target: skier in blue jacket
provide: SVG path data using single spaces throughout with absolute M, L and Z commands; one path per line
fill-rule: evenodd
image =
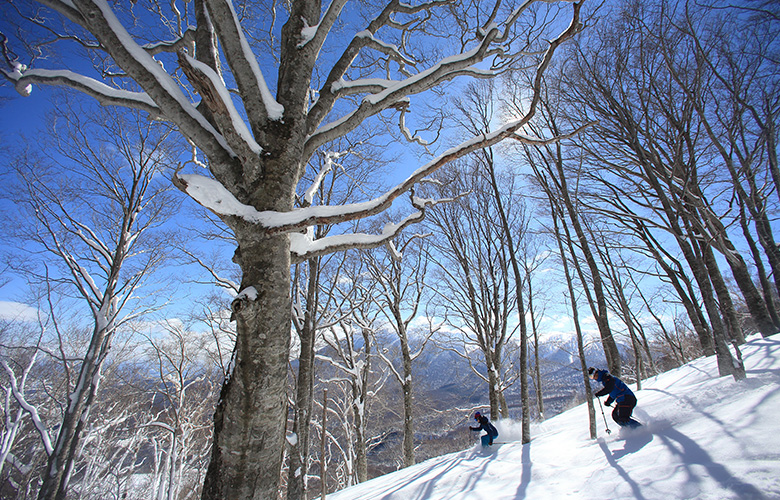
M 480 426 L 476 427 L 470 427 L 470 430 L 475 431 L 485 430 L 488 434 L 481 436 L 481 442 L 482 446 L 488 446 L 493 444 L 493 440 L 498 436 L 498 430 L 492 425 L 487 417 L 480 414 L 480 412 L 475 412 L 474 418 Z
M 615 422 L 622 427 L 628 426 L 632 428 L 642 425 L 631 417 L 633 410 L 637 404 L 637 400 L 635 396 L 625 383 L 618 378 L 613 376 L 606 370 L 600 370 L 590 367 L 588 370 L 590 379 L 603 383 L 603 388 L 595 393 L 596 397 L 608 395 L 608 397 L 604 403 L 605 406 L 610 406 L 613 400 L 616 404 L 612 412 L 612 417 Z

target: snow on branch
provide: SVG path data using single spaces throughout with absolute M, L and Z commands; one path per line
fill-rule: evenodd
M 371 34 L 371 39 L 382 27 L 395 25 L 391 15 L 398 12 L 410 14 L 431 10 L 436 7 L 452 3 L 453 0 L 436 0 L 429 2 L 424 2 L 414 7 L 396 2 L 388 2 L 384 9 L 373 19 L 369 23 L 365 30 L 355 35 L 332 68 L 319 92 L 319 98 L 314 106 L 310 110 L 307 117 L 307 128 L 310 134 L 316 129 L 332 109 L 340 94 L 333 90 L 333 85 L 343 79 L 362 49 L 370 44 L 371 40 L 365 36 L 366 32 Z M 320 24 L 315 37 L 316 48 L 319 50 L 338 13 L 341 9 L 343 0 L 334 0 Z
M 338 206 L 319 206 L 295 210 L 284 214 L 276 213 L 278 217 L 273 216 L 274 212 L 265 212 L 255 220 L 273 221 L 272 225 L 265 224 L 269 233 L 297 231 L 303 231 L 309 226 L 342 222 L 359 219 L 378 214 L 388 208 L 392 203 L 396 199 L 442 166 L 475 151 L 491 146 L 511 136 L 529 121 L 532 116 L 526 115 L 520 119 L 510 122 L 493 132 L 476 136 L 446 151 L 416 170 L 405 180 L 380 196 L 369 201 Z
M 10 367 L 5 359 L 0 362 L 8 375 L 12 394 L 21 407 L 29 414 L 36 430 L 40 436 L 46 453 L 50 456 L 53 452 L 53 448 L 48 430 L 42 421 L 36 408 L 29 403 L 26 399 L 23 392 L 24 388 L 24 382 L 30 370 L 34 365 L 37 355 L 37 351 L 33 356 L 23 374 L 21 387 L 14 372 Z
M 191 27 L 185 31 L 181 37 L 175 40 L 171 41 L 146 44 L 142 47 L 151 55 L 156 55 L 168 52 L 172 53 L 189 46 L 194 43 L 195 37 L 195 28 Z
M 315 130 L 339 97 L 340 86 L 331 87 L 334 83 L 342 81 L 352 60 L 363 47 L 375 42 L 376 24 L 381 26 L 390 22 L 389 14 L 385 11 L 373 21 L 367 30 L 356 35 L 338 63 L 334 67 L 321 91 L 319 99 L 309 112 L 308 121 L 311 133 L 303 153 L 308 157 L 320 146 L 353 130 L 369 117 L 393 107 L 397 107 L 402 100 L 408 96 L 426 91 L 444 81 L 463 75 L 475 77 L 491 77 L 500 72 L 502 68 L 480 69 L 475 66 L 490 56 L 513 59 L 517 54 L 507 54 L 503 43 L 508 35 L 510 26 L 516 23 L 522 14 L 535 0 L 527 0 L 510 14 L 503 23 L 504 32 L 495 21 L 480 28 L 479 45 L 469 50 L 444 58 L 431 67 L 375 93 L 367 95 L 356 109 L 342 117 Z M 562 42 L 576 33 L 580 29 L 579 16 L 581 1 L 574 4 L 574 13 L 571 25 L 555 39 L 551 41 L 537 70 L 537 79 L 533 84 L 534 99 L 529 110 L 528 120 L 535 112 L 542 75 L 549 64 L 552 54 Z M 429 8 L 438 2 L 433 2 L 414 7 L 394 5 L 392 10 L 408 12 Z M 370 39 L 365 33 L 371 34 Z
M 32 70 L 17 64 L 12 71 L 2 70 L 3 75 L 16 83 L 18 89 L 25 95 L 30 83 L 39 83 L 69 86 L 96 98 L 103 104 L 112 104 L 145 110 L 156 116 L 162 116 L 175 123 L 181 132 L 217 163 L 229 164 L 235 156 L 222 137 L 188 99 L 179 85 L 150 53 L 163 48 L 143 47 L 136 42 L 115 14 L 106 0 L 44 0 L 43 3 L 83 26 L 94 35 L 100 45 L 126 74 L 143 88 L 144 93 L 134 93 L 112 87 L 87 77 L 67 70 L 51 71 L 39 69 Z
M 523 144 L 537 146 L 543 146 L 556 143 L 569 138 L 576 136 L 586 129 L 596 125 L 599 121 L 593 120 L 571 132 L 554 136 L 555 137 L 547 138 L 531 137 L 519 134 L 515 134 L 509 137 Z
M 339 16 L 343 8 L 346 4 L 348 0 L 332 0 L 319 23 L 315 26 L 306 28 L 301 37 L 301 41 L 298 45 L 298 49 L 304 49 L 309 43 L 314 51 L 319 52 L 325 40 L 328 33 Z
M 417 63 L 402 54 L 396 45 L 387 43 L 380 40 L 375 37 L 374 34 L 367 30 L 364 30 L 356 35 L 356 37 L 366 38 L 365 47 L 372 48 L 380 52 L 387 54 L 390 58 L 403 65 L 404 64 L 413 66 Z
M 316 240 L 311 239 L 310 234 L 294 233 L 290 234 L 292 252 L 294 261 L 302 261 L 314 257 L 348 249 L 360 248 L 365 249 L 378 247 L 395 238 L 403 229 L 411 224 L 421 221 L 424 217 L 424 211 L 420 211 L 410 214 L 398 223 L 387 223 L 380 234 L 355 233 L 330 236 Z
M 293 256 L 293 261 L 302 261 L 314 257 L 348 249 L 368 249 L 386 245 L 393 258 L 400 261 L 403 251 L 412 240 L 429 236 L 425 234 L 414 234 L 399 252 L 395 247 L 393 241 L 401 232 L 406 227 L 423 219 L 427 208 L 443 203 L 449 203 L 465 195 L 460 195 L 454 198 L 438 199 L 424 199 L 415 196 L 413 189 L 410 196 L 412 205 L 419 210 L 409 215 L 397 223 L 387 223 L 380 234 L 355 233 L 330 236 L 316 240 L 312 239 L 313 230 L 309 229 L 304 233 L 291 233 L 291 252 Z
M 490 32 L 494 35 L 486 37 L 480 45 L 466 52 L 442 59 L 438 64 L 404 80 L 396 82 L 382 91 L 364 97 L 358 107 L 350 113 L 319 128 L 307 139 L 304 153 L 305 157 L 311 156 L 312 152 L 322 145 L 344 135 L 358 127 L 366 119 L 385 110 L 396 106 L 407 96 L 420 93 L 430 89 L 442 82 L 463 75 L 482 76 L 487 77 L 494 76 L 494 72 L 478 69 L 472 66 L 482 61 L 492 51 L 488 50 L 491 41 L 499 31 L 495 28 Z
M 337 249 L 355 246 L 381 244 L 391 237 L 387 235 L 397 231 L 390 226 L 381 234 L 362 237 L 342 235 L 311 242 L 303 233 L 312 226 L 345 222 L 373 216 L 389 208 L 396 199 L 442 166 L 477 150 L 492 146 L 505 139 L 516 136 L 517 131 L 527 124 L 533 116 L 539 101 L 542 76 L 558 46 L 579 31 L 580 3 L 575 3 L 571 25 L 550 43 L 538 67 L 532 88 L 533 97 L 527 114 L 489 133 L 476 136 L 446 151 L 416 170 L 410 177 L 380 196 L 364 202 L 333 206 L 310 206 L 286 212 L 259 211 L 238 201 L 223 185 L 212 179 L 195 175 L 175 175 L 174 183 L 202 205 L 222 217 L 235 216 L 258 225 L 265 234 L 292 233 L 294 253 L 300 258 L 328 253 Z M 492 25 L 480 45 L 472 50 L 444 59 L 429 69 L 391 86 L 378 94 L 367 96 L 353 113 L 324 128 L 337 135 L 348 131 L 369 115 L 389 106 L 398 105 L 407 95 L 423 91 L 444 79 L 450 78 L 461 71 L 479 72 L 470 65 L 482 60 L 488 52 L 489 42 L 499 35 L 497 26 Z M 314 148 L 321 141 L 328 140 L 331 136 L 329 132 L 321 130 L 309 138 L 306 148 Z M 405 224 L 422 217 L 422 213 L 410 215 Z
M 273 213 L 265 215 L 249 205 L 242 204 L 238 199 L 219 182 L 211 178 L 195 174 L 177 174 L 173 178 L 173 183 L 181 190 L 202 206 L 210 210 L 220 217 L 233 216 L 238 217 L 250 222 L 262 225 L 269 223 L 273 217 Z
M 177 174 L 174 178 L 174 183 L 201 205 L 220 216 L 235 216 L 260 226 L 269 234 L 276 234 L 286 232 L 299 233 L 314 225 L 339 223 L 364 218 L 378 214 L 390 207 L 394 200 L 411 189 L 419 182 L 442 166 L 477 150 L 491 146 L 512 135 L 529 120 L 530 116 L 526 116 L 509 123 L 493 132 L 474 137 L 448 150 L 419 168 L 404 181 L 378 197 L 364 202 L 333 206 L 315 206 L 297 209 L 289 212 L 259 211 L 253 207 L 243 204 L 218 181 L 195 174 Z M 417 199 L 413 202 L 418 205 L 426 201 Z
M 409 102 L 407 99 L 396 108 L 400 110 L 399 117 L 399 127 L 407 141 L 411 142 L 415 142 L 425 147 L 431 144 L 426 141 L 419 136 L 411 133 L 411 131 L 407 128 L 406 123 L 406 115 L 408 112 Z
M 376 78 L 365 78 L 352 81 L 348 81 L 341 79 L 333 83 L 330 88 L 332 93 L 344 96 L 349 95 L 368 93 L 377 93 L 385 90 L 398 83 L 399 81 Z
M 312 205 L 314 195 L 320 187 L 326 175 L 332 171 L 335 161 L 342 155 L 347 153 L 331 152 L 325 152 L 324 155 L 326 159 L 325 163 L 317 175 L 309 188 L 305 192 L 303 196 L 303 206 L 307 207 Z
M 231 69 L 245 106 L 253 130 L 258 131 L 266 120 L 281 120 L 284 112 L 283 106 L 276 101 L 266 83 L 261 71 L 256 57 L 253 53 L 240 24 L 231 0 L 207 0 L 206 4 L 217 35 L 224 48 L 223 52 Z
M 61 14 L 74 23 L 83 27 L 85 27 L 86 23 L 84 18 L 74 5 L 71 0 L 37 0 L 37 2 Z
M 220 130 L 232 149 L 247 163 L 255 160 L 262 153 L 262 149 L 255 139 L 235 107 L 230 94 L 222 79 L 212 68 L 180 51 L 177 56 L 180 65 L 190 81 L 194 85 L 213 115 Z
M 29 96 L 31 92 L 31 84 L 40 84 L 59 85 L 71 87 L 95 98 L 103 105 L 117 105 L 146 111 L 155 116 L 159 115 L 159 109 L 151 98 L 144 92 L 134 92 L 115 88 L 93 79 L 68 70 L 27 69 L 23 65 L 14 71 L 3 71 L 4 76 L 15 83 L 17 92 L 24 96 Z
M 393 260 L 397 262 L 401 262 L 403 256 L 401 252 L 397 249 L 393 241 L 389 239 L 385 245 L 389 254 Z

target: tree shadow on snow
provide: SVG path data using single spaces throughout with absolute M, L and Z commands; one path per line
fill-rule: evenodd
M 466 453 L 455 461 L 445 461 L 434 465 L 421 471 L 409 481 L 404 481 L 404 484 L 408 484 L 425 477 L 424 488 L 410 496 L 410 500 L 424 500 L 431 497 L 440 485 L 441 479 L 448 475 L 450 472 L 463 466 L 464 463 L 478 458 L 482 458 L 496 454 L 498 448 L 484 448 L 480 445 L 476 445 L 470 453 Z M 458 493 L 471 491 L 476 489 L 481 478 L 485 475 L 489 462 L 485 461 L 481 465 L 470 470 L 466 484 L 458 487 Z M 395 491 L 391 491 L 382 496 L 375 499 L 382 500 L 387 498 L 391 498 Z M 451 484 L 446 487 L 452 487 Z
M 522 462 L 521 481 L 515 494 L 515 499 L 520 500 L 526 498 L 526 492 L 531 480 L 532 463 L 530 455 L 530 451 L 531 443 L 522 445 Z M 484 447 L 478 446 L 471 455 L 471 458 L 493 456 L 497 454 L 499 447 Z M 472 482 L 470 479 L 470 485 L 462 490 L 465 491 L 471 491 L 471 485 L 476 488 L 479 477 L 485 473 L 486 463 L 478 477 L 476 474 Z
M 518 500 L 526 498 L 526 492 L 531 480 L 531 476 L 532 462 L 530 456 L 530 451 L 531 443 L 523 444 L 522 461 L 522 471 L 521 482 L 516 493 L 515 498 Z
M 638 451 L 648 444 L 653 440 L 653 436 L 649 429 L 640 428 L 638 429 L 619 429 L 619 439 L 624 439 L 624 446 L 622 449 L 614 450 L 611 453 L 613 458 L 617 460 L 626 455 L 634 453 Z
M 452 461 L 441 461 L 433 464 L 426 468 L 419 468 L 415 473 L 410 475 L 403 480 L 388 486 L 386 489 L 379 488 L 373 491 L 372 500 L 386 500 L 392 498 L 396 498 L 402 489 L 409 485 L 420 481 L 424 481 L 425 487 L 423 490 L 410 495 L 408 498 L 416 500 L 422 500 L 430 497 L 440 479 L 461 466 L 463 462 L 473 458 L 473 454 L 470 456 L 464 456 Z M 482 471 L 475 471 L 474 475 L 477 476 L 484 474 L 484 466 Z
M 598 442 L 608 462 L 618 473 L 625 481 L 630 486 L 633 493 L 633 498 L 640 500 L 646 500 L 639 486 L 622 467 L 618 464 L 617 460 L 609 449 L 606 442 L 602 439 L 598 439 Z
M 759 500 L 767 498 L 759 489 L 735 476 L 723 465 L 714 461 L 710 455 L 693 440 L 671 426 L 656 433 L 670 452 L 680 457 L 680 461 L 686 469 L 690 478 L 690 482 L 700 482 L 695 470 L 690 465 L 699 465 L 705 468 L 708 476 L 717 481 L 723 488 L 731 491 L 743 499 Z

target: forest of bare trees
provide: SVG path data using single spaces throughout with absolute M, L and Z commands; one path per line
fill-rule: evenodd
M 521 423 L 523 443 L 533 441 L 532 423 L 587 400 L 590 418 L 581 430 L 596 439 L 596 419 L 586 368 L 598 363 L 632 384 L 701 356 L 716 355 L 720 375 L 745 379 L 739 346 L 751 335 L 771 336 L 780 330 L 780 254 L 774 234 L 780 201 L 777 123 L 780 117 L 780 7 L 766 0 L 727 3 L 681 0 L 606 2 L 364 2 L 295 0 L 277 5 L 225 0 L 111 3 L 100 0 L 43 0 L 36 4 L 5 1 L 0 31 L 5 82 L 1 114 L 17 100 L 44 99 L 40 88 L 59 86 L 41 126 L 2 146 L 2 299 L 25 307 L 0 318 L 0 385 L 3 389 L 0 489 L 1 498 L 310 499 L 470 444 L 466 428 L 475 410 Z M 549 354 L 558 350 L 572 356 L 573 364 Z

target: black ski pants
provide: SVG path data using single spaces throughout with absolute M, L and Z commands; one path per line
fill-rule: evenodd
M 637 403 L 636 397 L 632 395 L 626 395 L 621 402 L 615 402 L 615 406 L 612 413 L 613 420 L 618 424 L 622 426 L 627 424 L 631 418 L 633 410 Z

